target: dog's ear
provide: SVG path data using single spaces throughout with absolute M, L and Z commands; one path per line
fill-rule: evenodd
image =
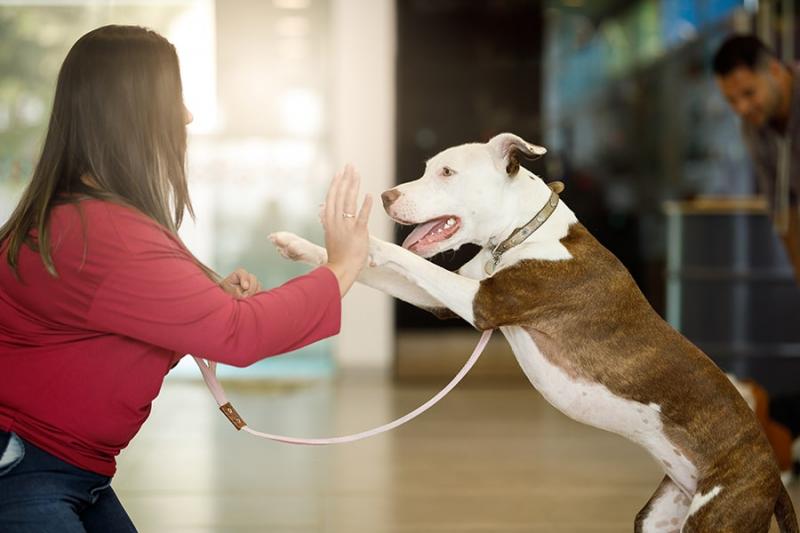
M 531 159 L 537 159 L 545 154 L 547 151 L 544 147 L 532 144 L 527 142 L 518 136 L 510 133 L 501 133 L 492 138 L 487 144 L 491 154 L 497 166 L 505 169 L 506 173 L 510 176 L 516 175 L 519 169 L 519 157 L 522 156 Z

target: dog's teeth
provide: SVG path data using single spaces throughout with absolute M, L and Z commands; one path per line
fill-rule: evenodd
M 448 228 L 452 227 L 455 223 L 455 219 L 453 218 L 449 218 L 446 222 L 445 227 Z

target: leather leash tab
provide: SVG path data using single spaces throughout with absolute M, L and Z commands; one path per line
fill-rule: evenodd
M 247 425 L 235 409 L 230 402 L 229 402 L 219 407 L 222 412 L 234 426 L 238 430 L 240 430 Z

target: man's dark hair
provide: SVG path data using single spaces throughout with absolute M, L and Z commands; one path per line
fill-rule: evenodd
M 725 40 L 713 58 L 712 66 L 714 73 L 718 76 L 725 76 L 737 68 L 745 67 L 751 70 L 759 70 L 765 66 L 770 58 L 776 58 L 775 54 L 757 37 L 750 35 L 734 35 Z

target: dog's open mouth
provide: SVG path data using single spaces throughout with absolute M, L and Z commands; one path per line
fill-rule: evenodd
M 460 218 L 450 215 L 446 215 L 420 224 L 408 235 L 402 244 L 403 247 L 413 252 L 421 251 L 436 243 L 441 242 L 448 239 L 456 233 L 460 228 Z

